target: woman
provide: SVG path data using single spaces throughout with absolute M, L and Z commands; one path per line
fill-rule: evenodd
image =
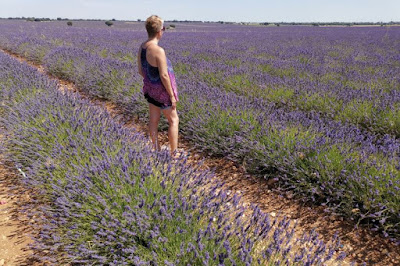
M 178 131 L 179 119 L 176 109 L 176 105 L 178 101 L 178 96 L 174 73 L 170 62 L 167 58 L 164 50 L 158 44 L 165 31 L 163 24 L 163 20 L 159 17 L 154 15 L 148 18 L 145 24 L 148 35 L 148 40 L 141 44 L 138 54 L 138 67 L 139 73 L 143 78 L 144 85 L 143 88 L 143 93 L 149 104 L 150 121 L 149 124 L 149 134 L 155 149 L 159 150 L 160 146 L 158 140 L 158 125 L 161 113 L 162 112 L 167 119 L 169 124 L 168 135 L 171 151 L 171 155 L 176 155 L 178 143 Z

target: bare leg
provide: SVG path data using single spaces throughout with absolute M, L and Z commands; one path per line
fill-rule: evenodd
M 168 108 L 163 110 L 162 110 L 164 115 L 168 120 L 169 125 L 168 134 L 169 141 L 171 150 L 171 154 L 172 154 L 177 150 L 178 144 L 178 138 L 179 122 L 179 118 L 176 109 Z
M 158 139 L 158 126 L 160 118 L 161 112 L 160 108 L 152 104 L 149 104 L 150 121 L 149 122 L 149 135 L 153 144 L 153 147 L 157 150 L 161 149 L 160 148 L 159 142 Z

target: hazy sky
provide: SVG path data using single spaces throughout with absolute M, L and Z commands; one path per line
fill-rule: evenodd
M 379 22 L 400 21 L 400 0 L 267 0 L 198 0 L 194 1 L 188 0 L 80 0 L 0 0 L 0 17 L 36 17 L 55 18 L 59 17 L 73 19 L 79 18 L 96 19 L 108 19 L 131 20 L 144 19 L 153 14 L 157 14 L 166 20 L 192 20 L 215 21 L 250 22 L 334 22 L 338 21 L 355 22 Z

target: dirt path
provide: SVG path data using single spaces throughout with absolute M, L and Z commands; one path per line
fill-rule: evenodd
M 247 174 L 242 167 L 228 160 L 217 158 L 211 158 L 199 153 L 192 149 L 190 143 L 180 138 L 179 147 L 191 151 L 188 162 L 195 163 L 205 157 L 205 168 L 215 169 L 215 177 L 226 182 L 226 188 L 241 195 L 243 200 L 247 204 L 257 204 L 265 212 L 270 213 L 271 216 L 286 216 L 291 218 L 293 222 L 297 222 L 297 234 L 315 229 L 325 241 L 329 241 L 337 231 L 343 246 L 342 250 L 348 254 L 346 261 L 353 261 L 359 264 L 364 261 L 368 265 L 400 265 L 400 247 L 366 228 L 355 228 L 354 222 L 344 220 L 342 217 L 324 212 L 324 207 L 311 205 L 294 199 L 290 193 L 283 194 L 274 189 L 272 184 L 259 178 Z M 139 121 L 121 116 L 122 112 L 118 107 L 111 103 L 91 98 L 90 100 L 94 103 L 105 107 L 112 116 L 120 118 L 125 127 L 131 128 L 133 127 L 146 134 L 147 126 Z M 78 92 L 85 98 L 89 98 L 81 92 L 70 82 L 58 79 L 48 74 L 50 78 L 57 80 L 60 89 L 66 89 Z M 160 141 L 163 145 L 167 142 L 167 132 L 160 132 Z M 43 73 L 46 73 L 44 67 L 27 62 Z M 16 58 L 21 62 L 27 60 L 17 55 L 2 50 Z
M 0 153 L 0 265 L 32 265 L 32 261 L 30 261 L 29 257 L 32 253 L 28 246 L 32 241 L 29 235 L 31 231 L 28 218 L 23 213 L 23 206 L 30 198 L 29 193 L 21 188 L 23 187 L 18 181 L 20 177 L 17 175 L 16 171 L 10 169 L 11 167 L 7 165 L 2 155 Z M 0 134 L 0 142 L 3 137 Z

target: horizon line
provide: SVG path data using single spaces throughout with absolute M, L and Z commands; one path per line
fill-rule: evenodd
M 299 24 L 303 23 L 307 24 L 316 23 L 369 23 L 377 24 L 381 23 L 390 23 L 399 24 L 400 20 L 398 21 L 391 20 L 389 21 L 343 21 L 292 21 L 229 21 L 217 20 L 219 21 L 213 20 L 190 20 L 186 19 L 182 20 L 174 19 L 170 20 L 165 18 L 164 22 L 186 22 L 219 23 L 223 22 L 230 23 L 271 23 L 275 24 L 280 23 L 294 23 Z M 0 19 L 12 20 L 13 19 L 17 20 L 32 19 L 32 18 L 37 19 L 48 19 L 57 21 L 62 20 L 73 20 L 102 21 L 115 21 L 138 22 L 144 22 L 146 19 L 119 19 L 111 18 L 113 19 L 95 18 L 66 18 L 58 17 L 54 18 L 48 17 L 35 17 L 29 16 L 31 17 L 0 17 Z

